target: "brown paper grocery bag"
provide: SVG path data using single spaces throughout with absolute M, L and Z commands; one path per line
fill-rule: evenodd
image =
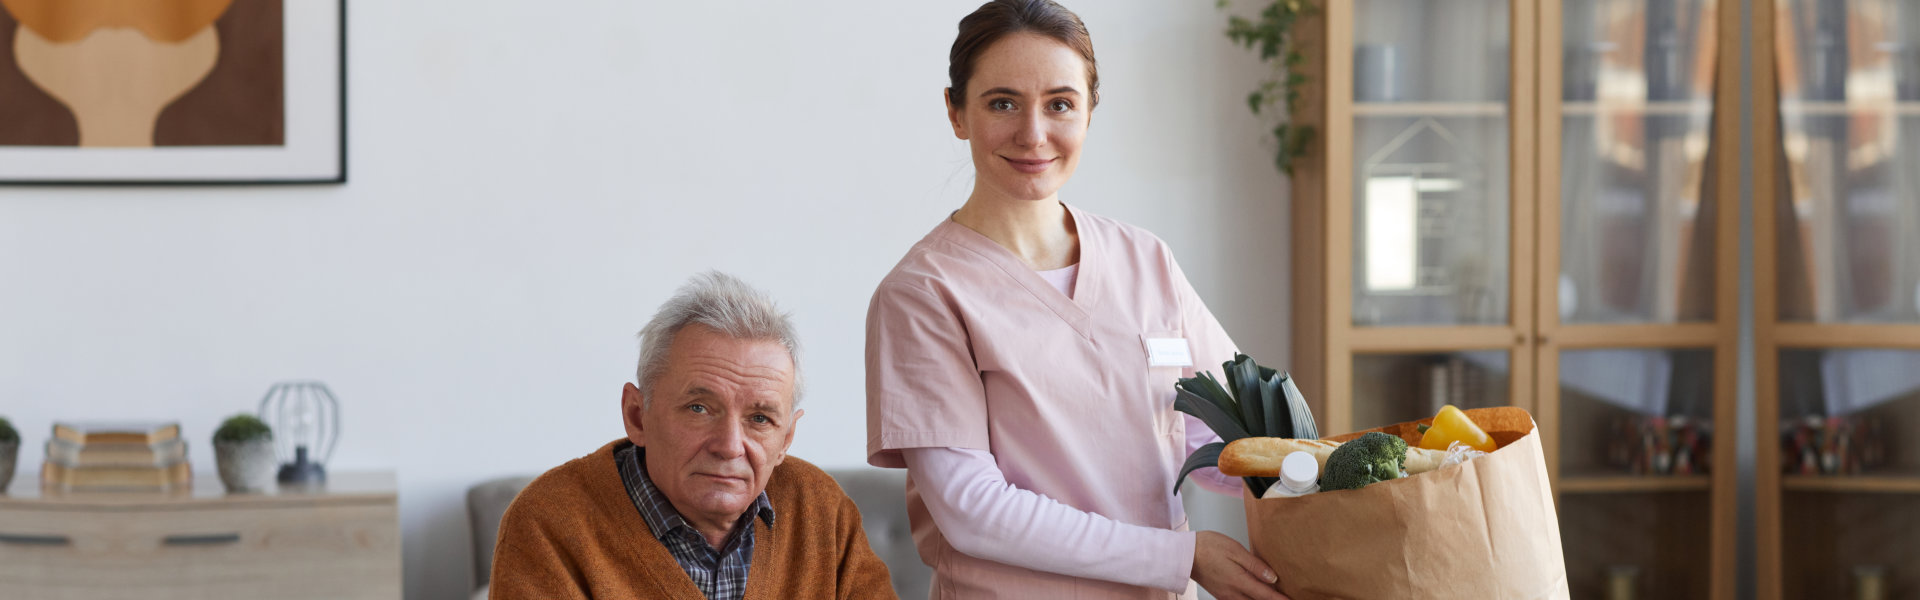
M 1244 493 L 1251 547 L 1279 574 L 1279 589 L 1294 599 L 1544 599 L 1569 597 L 1561 540 L 1540 439 L 1530 415 L 1520 408 L 1500 407 L 1464 411 L 1494 438 L 1498 450 L 1459 465 L 1350 490 L 1317 493 L 1298 497 L 1255 499 L 1251 491 Z M 1399 435 L 1411 443 L 1420 439 L 1415 427 L 1432 419 L 1367 430 Z M 1357 432 L 1328 438 L 1344 442 L 1367 432 Z

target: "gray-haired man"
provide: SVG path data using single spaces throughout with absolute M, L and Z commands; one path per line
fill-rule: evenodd
M 546 472 L 517 497 L 503 518 L 492 574 L 492 598 L 893 598 L 887 568 L 869 548 L 854 504 L 828 475 L 809 463 L 786 456 L 799 416 L 798 347 L 789 318 L 763 294 L 731 276 L 709 271 L 684 285 L 645 326 L 636 381 L 623 386 L 621 413 L 627 437 Z

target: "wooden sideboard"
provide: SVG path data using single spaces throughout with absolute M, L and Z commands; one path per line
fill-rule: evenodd
M 401 597 L 401 557 L 395 476 L 390 472 L 334 472 L 323 489 L 279 489 L 255 494 L 228 494 L 215 477 L 196 477 L 190 491 L 165 494 L 58 494 L 41 492 L 36 473 L 21 473 L 0 500 L 0 598 L 12 600 L 273 598 L 278 599 L 397 599 Z

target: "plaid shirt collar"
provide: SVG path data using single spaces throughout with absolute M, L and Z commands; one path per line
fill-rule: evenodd
M 669 501 L 652 482 L 645 466 L 644 449 L 628 444 L 617 451 L 615 458 L 630 499 L 642 516 L 655 538 L 666 546 L 683 569 L 709 599 L 738 599 L 743 594 L 754 543 L 752 518 L 757 515 L 769 528 L 774 524 L 775 512 L 765 492 L 760 494 L 736 524 L 719 550 L 714 550 L 700 533 L 677 512 Z

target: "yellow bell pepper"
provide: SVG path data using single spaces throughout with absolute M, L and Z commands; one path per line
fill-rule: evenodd
M 1458 441 L 1476 450 L 1491 452 L 1497 449 L 1492 439 L 1461 410 L 1452 405 L 1445 405 L 1434 418 L 1431 426 L 1423 426 L 1423 435 L 1417 447 L 1433 450 L 1447 450 L 1453 441 Z

